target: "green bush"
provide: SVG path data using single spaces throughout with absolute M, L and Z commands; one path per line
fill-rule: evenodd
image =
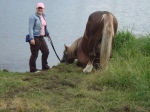
M 116 35 L 114 40 L 114 44 L 113 48 L 114 50 L 118 50 L 122 48 L 126 48 L 131 46 L 131 44 L 136 38 L 133 34 L 133 33 L 127 30 L 128 31 L 118 31 Z
M 136 44 L 135 46 L 138 47 L 142 54 L 142 55 L 149 56 L 150 54 L 150 35 L 146 35 L 148 36 L 144 36 L 137 39 Z

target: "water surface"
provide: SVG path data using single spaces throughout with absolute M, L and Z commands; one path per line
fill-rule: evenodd
M 150 1 L 148 0 L 111 0 L 113 1 L 107 0 L 54 0 L 41 0 L 45 5 L 45 13 L 47 17 L 47 22 L 49 31 L 54 44 L 56 50 L 60 58 L 62 57 L 64 46 L 64 44 L 69 45 L 77 38 L 83 35 L 85 28 L 87 20 L 90 14 L 96 11 L 109 11 L 115 15 L 118 20 L 119 25 L 119 29 L 124 29 L 128 28 L 128 29 L 133 31 L 133 33 L 137 35 L 146 34 L 150 31 Z M 0 39 L 1 37 L 0 46 L 0 69 L 8 69 L 9 71 L 22 72 L 29 71 L 29 64 L 30 51 L 29 44 L 25 42 L 25 36 L 28 32 L 28 22 L 29 16 L 35 13 L 35 4 L 40 0 L 1 0 L 0 9 L 1 13 L 0 20 Z M 51 46 L 47 38 L 45 38 L 49 47 L 50 51 L 50 56 L 49 54 L 48 62 L 50 66 L 57 65 L 59 62 L 53 51 Z M 37 60 L 37 68 L 41 69 L 41 54 L 39 51 L 39 56 Z

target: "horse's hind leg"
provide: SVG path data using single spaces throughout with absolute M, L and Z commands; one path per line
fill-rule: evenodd
M 83 70 L 84 73 L 90 73 L 92 71 L 93 67 L 92 63 L 93 62 L 89 61 L 85 68 Z

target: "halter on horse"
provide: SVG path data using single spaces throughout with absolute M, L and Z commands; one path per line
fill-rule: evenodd
M 83 70 L 84 73 L 87 73 L 92 71 L 93 65 L 97 63 L 103 68 L 107 66 L 112 53 L 112 46 L 114 42 L 114 36 L 116 35 L 118 24 L 117 20 L 115 16 L 109 12 L 105 11 L 99 11 L 92 13 L 89 17 L 83 37 L 81 37 L 74 41 L 72 45 L 69 47 L 68 48 L 65 44 L 64 56 L 63 54 L 62 62 L 73 63 L 75 59 L 78 59 L 78 65 L 85 67 Z

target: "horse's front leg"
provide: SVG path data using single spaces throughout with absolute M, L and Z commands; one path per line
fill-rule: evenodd
M 89 57 L 90 58 L 86 66 L 83 70 L 84 73 L 90 73 L 92 71 L 93 67 L 93 61 L 96 55 L 95 51 L 95 47 L 96 43 L 95 40 L 90 39 L 90 41 L 88 43 Z
M 88 46 L 89 54 L 90 59 L 93 60 L 93 58 L 97 57 L 96 56 L 96 51 L 95 51 L 98 44 L 100 44 L 101 39 L 95 35 L 96 36 L 91 37 L 88 42 Z M 101 35 L 100 34 L 100 36 L 101 36 Z
M 89 50 L 89 56 L 90 58 L 94 58 L 96 55 L 95 48 L 95 44 L 93 48 L 94 49 Z
M 91 61 L 89 61 L 86 66 L 83 70 L 84 73 L 90 73 L 92 71 L 93 67 L 93 62 Z

